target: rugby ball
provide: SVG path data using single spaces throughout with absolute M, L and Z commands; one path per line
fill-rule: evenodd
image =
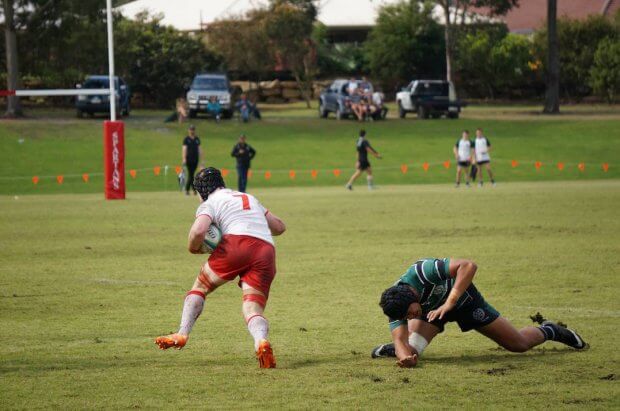
M 218 245 L 221 240 L 222 234 L 220 229 L 215 225 L 211 224 L 207 231 L 203 242 L 204 250 L 208 253 L 212 253 Z

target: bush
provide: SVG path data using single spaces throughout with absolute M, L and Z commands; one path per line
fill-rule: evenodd
M 620 39 L 607 38 L 600 42 L 594 56 L 594 64 L 590 71 L 590 84 L 596 93 L 603 97 L 610 103 L 615 102 L 617 96 L 620 91 Z

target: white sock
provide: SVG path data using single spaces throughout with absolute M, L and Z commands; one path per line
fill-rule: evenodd
M 204 293 L 199 294 L 193 293 L 187 295 L 184 302 L 180 327 L 178 333 L 184 335 L 189 335 L 195 322 L 200 315 L 203 310 L 205 299 Z
M 367 176 L 367 183 L 369 188 L 373 187 L 373 177 L 371 176 Z
M 268 336 L 269 328 L 269 324 L 267 320 L 261 315 L 256 315 L 251 318 L 247 324 L 248 329 L 250 333 L 254 339 L 255 345 L 255 351 L 258 350 L 259 342 L 264 339 L 266 340 Z

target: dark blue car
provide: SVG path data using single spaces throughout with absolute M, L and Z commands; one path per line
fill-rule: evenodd
M 110 113 L 110 101 L 108 95 L 82 95 L 76 97 L 76 105 L 77 115 L 80 119 L 84 113 L 91 115 L 98 113 Z M 130 89 L 122 78 L 115 77 L 116 103 L 116 112 L 122 116 L 128 116 L 130 112 Z M 83 84 L 79 84 L 75 87 L 85 89 L 109 89 L 109 77 L 104 75 L 89 75 Z

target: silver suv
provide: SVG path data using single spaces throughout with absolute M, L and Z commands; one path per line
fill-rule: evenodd
M 234 108 L 231 91 L 230 84 L 226 74 L 218 73 L 204 73 L 195 76 L 191 84 L 187 93 L 186 98 L 189 108 L 189 118 L 195 118 L 199 112 L 206 113 L 209 100 L 212 96 L 216 97 L 220 104 L 224 118 L 228 118 L 232 117 Z

